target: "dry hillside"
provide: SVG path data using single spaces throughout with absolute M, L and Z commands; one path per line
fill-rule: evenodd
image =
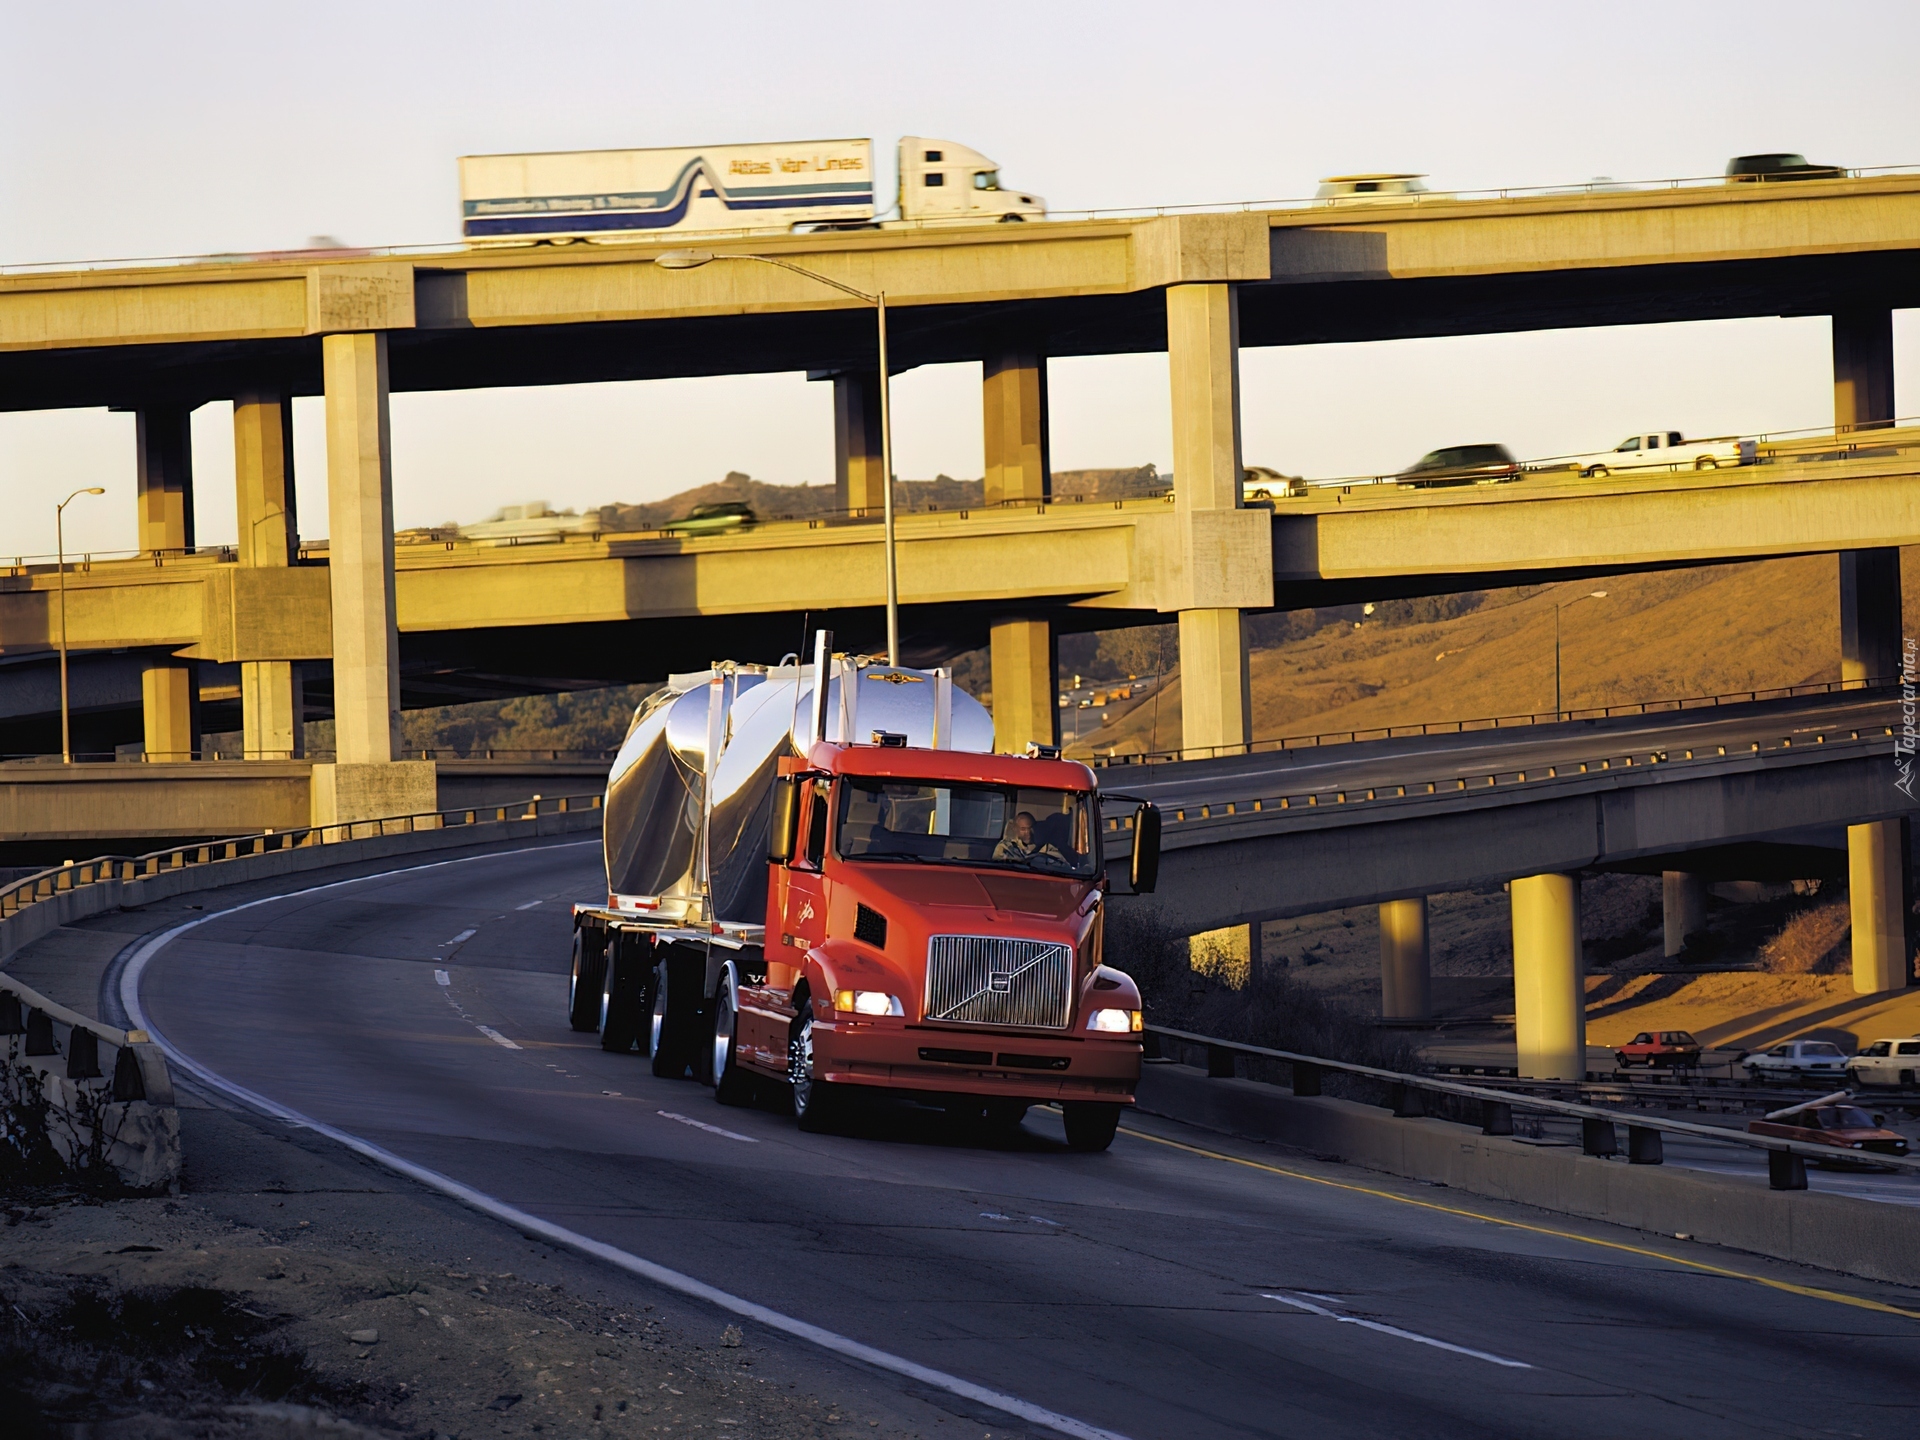
M 1553 707 L 1554 606 L 1559 602 L 1564 704 L 1576 708 L 1770 688 L 1838 678 L 1837 563 L 1833 556 L 1809 556 L 1490 592 L 1468 613 L 1428 623 L 1397 623 L 1377 617 L 1332 621 L 1252 655 L 1253 733 L 1257 739 L 1550 711 Z M 1159 695 L 1126 711 L 1108 710 L 1109 721 L 1074 747 L 1075 753 L 1133 753 L 1171 748 L 1180 738 L 1180 680 L 1176 672 Z M 1920 556 L 1908 555 L 1904 566 L 1909 614 L 1920 599 Z

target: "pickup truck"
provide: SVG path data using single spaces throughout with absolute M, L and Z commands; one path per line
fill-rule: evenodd
M 1912 1087 L 1920 1073 L 1920 1037 L 1908 1038 L 1877 1039 L 1853 1056 L 1846 1067 L 1849 1078 L 1854 1084 Z
M 1604 477 L 1614 472 L 1648 468 L 1705 470 L 1753 464 L 1756 451 L 1755 441 L 1725 438 L 1689 441 L 1678 431 L 1650 432 L 1630 436 L 1611 450 L 1572 457 L 1560 463 L 1588 478 Z

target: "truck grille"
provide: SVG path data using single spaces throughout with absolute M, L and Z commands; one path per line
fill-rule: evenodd
M 1073 953 L 1069 946 L 1053 943 L 979 936 L 947 935 L 930 938 L 925 1013 L 926 1019 L 983 1025 L 1064 1028 L 1070 1020 Z

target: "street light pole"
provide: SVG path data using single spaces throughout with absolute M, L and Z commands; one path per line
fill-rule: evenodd
M 879 391 L 883 477 L 883 519 L 887 648 L 889 666 L 900 665 L 898 618 L 898 581 L 895 534 L 886 293 L 868 293 L 785 259 L 745 253 L 723 253 L 690 249 L 666 251 L 655 257 L 655 264 L 670 271 L 698 268 L 716 260 L 750 261 L 775 266 L 817 281 L 876 307 L 878 331 Z
M 1564 712 L 1562 700 L 1562 673 L 1560 619 L 1560 612 L 1566 605 L 1577 604 L 1580 600 L 1605 598 L 1608 592 L 1603 590 L 1590 592 L 1571 601 L 1554 603 L 1554 659 L 1555 719 L 1559 720 Z
M 56 506 L 56 523 L 61 741 L 62 763 L 72 764 L 68 670 L 68 646 L 63 521 L 64 508 L 74 499 L 83 494 L 100 495 L 105 493 L 104 487 L 86 487 L 73 492 Z

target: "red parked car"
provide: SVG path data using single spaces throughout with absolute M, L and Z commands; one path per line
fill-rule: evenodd
M 1748 1132 L 1831 1147 L 1848 1155 L 1836 1155 L 1832 1164 L 1867 1163 L 1865 1157 L 1851 1152 L 1904 1156 L 1910 1150 L 1907 1139 L 1877 1123 L 1881 1119 L 1858 1106 L 1844 1103 L 1831 1103 L 1778 1112 L 1773 1118 L 1749 1121 Z
M 1686 1031 L 1671 1030 L 1640 1033 L 1616 1051 L 1616 1062 L 1623 1068 L 1639 1063 L 1648 1066 L 1693 1066 L 1699 1063 L 1703 1046 Z

